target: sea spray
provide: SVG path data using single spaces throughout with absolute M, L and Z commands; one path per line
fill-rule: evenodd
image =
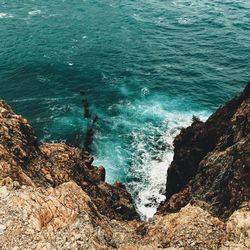
M 101 0 L 49 1 L 14 1 L 2 1 L 0 15 L 0 55 L 0 96 L 10 103 L 16 112 L 21 114 L 29 120 L 34 128 L 40 142 L 65 142 L 77 147 L 82 140 L 82 134 L 88 127 L 88 122 L 82 119 L 82 109 L 79 91 L 84 89 L 91 101 L 91 111 L 98 116 L 93 144 L 93 151 L 96 165 L 103 165 L 106 169 L 108 183 L 112 183 L 117 179 L 125 183 L 132 194 L 138 210 L 146 219 L 153 214 L 159 202 L 163 199 L 167 169 L 173 156 L 172 142 L 175 135 L 179 133 L 180 129 L 190 124 L 193 114 L 205 118 L 219 106 L 239 92 L 250 78 L 250 35 L 250 4 L 249 0 L 229 1 L 191 0 L 155 1 L 127 0 L 121 1 Z
M 118 115 L 109 118 L 105 123 L 107 122 L 107 126 L 111 126 L 112 134 L 115 138 L 107 137 L 106 133 L 99 127 L 99 133 L 95 141 L 96 155 L 94 164 L 103 165 L 107 168 L 107 181 L 111 183 L 120 177 L 120 181 L 125 182 L 128 189 L 132 196 L 138 211 L 142 219 L 148 219 L 154 215 L 159 205 L 165 198 L 164 193 L 166 185 L 167 173 L 168 168 L 173 158 L 173 141 L 182 128 L 190 125 L 194 115 L 204 120 L 209 116 L 210 111 L 197 111 L 190 101 L 161 95 L 151 95 L 149 91 L 142 88 L 143 95 L 135 101 L 124 101 L 109 108 Z
M 132 157 L 133 157 L 131 168 L 134 178 L 135 179 L 128 184 L 128 189 L 132 194 L 138 211 L 142 218 L 143 219 L 149 219 L 154 215 L 160 203 L 165 200 L 165 192 L 167 176 L 167 171 L 172 161 L 174 153 L 173 141 L 180 131 L 181 127 L 186 127 L 190 125 L 192 121 L 192 113 L 167 113 L 165 119 L 159 127 L 150 126 L 147 130 L 151 130 L 150 136 L 143 130 L 134 134 L 134 140 L 132 144 L 134 152 Z M 194 113 L 204 120 L 206 119 L 205 113 Z

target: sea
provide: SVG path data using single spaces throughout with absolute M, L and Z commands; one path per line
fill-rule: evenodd
M 93 139 L 91 150 L 95 160 L 93 165 L 106 167 L 106 181 L 111 184 L 117 180 L 125 184 L 132 196 L 137 210 L 144 219 L 151 218 L 164 198 L 168 168 L 173 158 L 173 140 L 182 128 L 191 125 L 193 115 L 204 121 L 223 103 L 239 93 L 250 79 L 250 0 L 83 0 L 0 0 L 0 98 L 5 99 L 15 111 L 29 120 L 37 135 L 40 143 L 47 142 L 64 142 L 76 147 L 83 147 L 87 129 L 92 125 Z M 99 117 L 93 125 L 91 119 L 84 118 L 81 92 L 85 92 L 91 115 Z

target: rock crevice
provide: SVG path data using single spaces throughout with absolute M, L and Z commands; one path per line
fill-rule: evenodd
M 98 208 L 100 212 L 111 219 L 129 220 L 138 219 L 139 217 L 133 205 L 131 197 L 123 185 L 110 185 L 105 182 L 105 171 L 103 167 L 95 168 L 92 164 L 93 160 L 90 154 L 86 152 L 82 157 L 80 150 L 63 144 L 44 144 L 39 146 L 33 130 L 26 120 L 20 116 L 15 114 L 5 102 L 1 100 L 0 105 L 0 162 L 0 178 L 3 179 L 9 176 L 13 181 L 17 181 L 22 185 L 31 185 L 34 187 L 55 187 L 66 182 L 72 181 L 76 183 L 91 197 L 93 202 Z
M 159 213 L 177 211 L 182 207 L 190 203 L 201 205 L 213 214 L 222 218 L 226 219 L 239 207 L 241 203 L 250 199 L 250 85 L 249 83 L 243 92 L 220 108 L 205 122 L 195 121 L 189 128 L 184 128 L 174 141 L 175 151 L 174 159 L 168 171 L 166 194 L 167 200 L 163 203 L 159 209 Z
M 105 169 L 101 167 L 97 168 L 92 165 L 93 159 L 89 153 L 82 153 L 79 149 L 71 147 L 65 144 L 44 144 L 39 146 L 33 130 L 26 120 L 20 116 L 15 114 L 4 101 L 0 101 L 0 249 L 8 250 L 31 249 L 44 250 L 57 249 L 94 250 L 109 249 L 132 250 L 177 249 L 250 249 L 250 109 L 250 83 L 240 95 L 224 105 L 205 122 L 194 119 L 194 123 L 189 127 L 182 130 L 175 140 L 175 156 L 168 173 L 166 200 L 159 209 L 157 214 L 148 222 L 141 222 L 133 205 L 131 197 L 124 185 L 118 182 L 113 185 L 105 183 Z

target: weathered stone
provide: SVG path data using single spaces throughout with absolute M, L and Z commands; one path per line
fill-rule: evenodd
M 220 109 L 205 124 L 196 119 L 193 125 L 182 132 L 175 142 L 176 152 L 174 161 L 170 169 L 169 176 L 174 178 L 175 182 L 169 182 L 168 186 L 166 203 L 162 205 L 157 215 L 148 222 L 139 221 L 130 196 L 122 183 L 118 182 L 111 186 L 104 182 L 105 176 L 105 169 L 92 166 L 93 158 L 87 152 L 82 155 L 79 149 L 73 148 L 63 144 L 44 144 L 39 147 L 31 127 L 21 116 L 15 115 L 8 105 L 0 100 L 0 239 L 0 248 L 8 250 L 34 249 L 38 250 L 42 249 L 105 250 L 113 249 L 128 250 L 185 249 L 250 249 L 250 226 L 249 179 L 250 159 L 249 150 L 250 146 L 249 132 L 250 102 L 249 98 L 250 84 L 243 93 Z
M 159 213 L 171 212 L 176 212 L 182 207 L 189 203 L 196 204 L 206 209 L 210 212 L 225 219 L 229 217 L 239 207 L 241 203 L 250 199 L 250 97 L 250 83 L 240 95 L 229 102 L 215 112 L 205 123 L 196 121 L 189 127 L 182 130 L 179 136 L 175 140 L 175 154 L 174 159 L 168 171 L 166 194 L 167 200 L 160 206 Z
M 12 181 L 7 185 L 9 189 L 13 188 L 16 181 L 22 185 L 38 186 L 43 187 L 54 187 L 66 182 L 73 181 L 77 183 L 81 188 L 91 196 L 93 201 L 98 208 L 100 212 L 112 219 L 122 219 L 129 220 L 138 219 L 139 217 L 133 205 L 131 196 L 124 187 L 112 186 L 105 182 L 105 169 L 102 167 L 99 168 L 92 166 L 93 158 L 86 152 L 83 158 L 79 149 L 73 148 L 63 144 L 44 144 L 39 147 L 37 140 L 31 127 L 21 116 L 15 114 L 11 109 L 4 101 L 0 101 L 0 122 L 1 126 L 0 133 L 0 179 L 10 178 Z M 122 210 L 117 209 L 117 207 L 122 207 Z

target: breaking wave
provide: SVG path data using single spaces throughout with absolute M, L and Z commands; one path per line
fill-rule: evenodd
M 110 109 L 118 115 L 109 118 L 106 122 L 110 128 L 113 138 L 104 135 L 104 131 L 100 127 L 96 139 L 96 157 L 95 164 L 105 166 L 107 170 L 107 178 L 110 183 L 114 182 L 117 178 L 121 177 L 121 181 L 125 182 L 130 193 L 131 193 L 138 211 L 143 219 L 148 219 L 154 215 L 159 205 L 165 198 L 164 194 L 166 185 L 167 173 L 168 168 L 173 158 L 173 141 L 182 128 L 190 125 L 194 115 L 204 121 L 208 116 L 210 111 L 204 111 L 192 110 L 189 103 L 182 100 L 172 99 L 159 95 L 151 97 L 149 90 L 143 88 L 141 101 L 127 101 L 111 106 Z M 182 110 L 185 106 L 189 111 Z

